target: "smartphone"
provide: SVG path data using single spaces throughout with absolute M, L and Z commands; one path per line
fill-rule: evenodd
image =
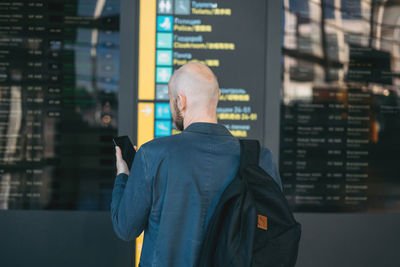
M 113 140 L 115 146 L 119 146 L 121 150 L 122 154 L 122 157 L 125 161 L 126 162 L 129 169 L 130 171 L 136 152 L 128 136 L 120 136 L 118 137 L 114 137 Z

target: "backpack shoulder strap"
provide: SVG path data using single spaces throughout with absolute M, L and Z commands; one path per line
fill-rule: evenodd
M 242 171 L 246 166 L 251 164 L 258 165 L 259 163 L 260 149 L 260 145 L 258 140 L 247 140 L 241 139 L 239 140 L 240 144 L 241 153 L 240 160 L 240 165 L 239 170 Z

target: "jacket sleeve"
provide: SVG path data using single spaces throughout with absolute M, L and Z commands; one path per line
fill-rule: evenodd
M 144 148 L 142 147 L 136 154 L 135 158 L 130 171 L 129 177 L 125 174 L 121 174 L 117 175 L 112 193 L 111 210 L 111 217 L 114 229 L 118 237 L 126 241 L 132 240 L 139 235 L 145 228 L 147 224 L 149 212 L 151 207 L 152 195 L 152 179 L 149 175 L 148 165 L 146 159 Z
M 266 148 L 261 147 L 259 163 L 260 167 L 264 169 L 277 183 L 281 189 L 282 190 L 283 190 L 282 183 L 279 172 L 271 152 Z

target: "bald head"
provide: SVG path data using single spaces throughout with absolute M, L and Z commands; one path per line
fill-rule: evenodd
M 186 96 L 187 100 L 187 104 L 189 108 L 206 108 L 210 106 L 217 106 L 219 95 L 219 85 L 216 77 L 210 68 L 200 63 L 188 63 L 177 70 L 171 78 L 169 83 L 170 97 L 177 98 L 178 94 L 182 94 Z
M 178 129 L 182 130 L 192 123 L 197 122 L 204 122 L 217 123 L 216 111 L 220 93 L 218 82 L 216 77 L 210 68 L 200 63 L 187 63 L 176 71 L 171 78 L 168 85 L 171 111 L 174 122 Z

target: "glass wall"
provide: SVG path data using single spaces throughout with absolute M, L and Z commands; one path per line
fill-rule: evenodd
M 0 209 L 108 209 L 115 172 L 114 154 L 111 137 L 117 134 L 117 101 L 119 74 L 119 0 L 19 0 L 7 1 L 0 2 Z
M 400 212 L 400 15 L 400 2 L 385 0 L 380 1 L 364 0 L 310 0 L 306 1 L 284 0 L 283 13 L 282 60 L 282 84 L 280 169 L 284 185 L 285 193 L 295 211 L 372 212 Z

